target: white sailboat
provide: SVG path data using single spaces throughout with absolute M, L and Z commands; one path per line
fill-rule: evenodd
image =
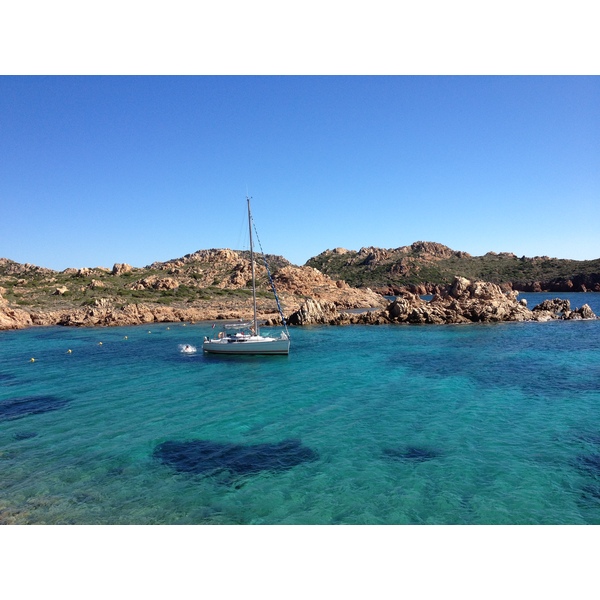
M 289 354 L 290 338 L 274 285 L 267 266 L 267 271 L 279 310 L 285 331 L 282 331 L 279 337 L 262 336 L 260 332 L 257 317 L 256 288 L 252 230 L 252 219 L 250 207 L 250 198 L 247 197 L 250 244 L 250 255 L 252 276 L 253 322 L 226 324 L 217 338 L 204 337 L 203 350 L 208 353 L 225 354 L 244 354 L 251 355 L 264 354 L 285 355 Z

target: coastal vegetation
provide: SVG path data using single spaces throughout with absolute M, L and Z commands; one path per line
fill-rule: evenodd
M 217 263 L 210 264 L 210 275 L 202 276 L 202 266 L 196 262 L 189 265 L 185 270 L 165 276 L 164 268 L 158 263 L 144 268 L 131 268 L 118 274 L 104 267 L 65 270 L 60 272 L 27 264 L 23 265 L 7 259 L 0 259 L 0 294 L 13 306 L 40 309 L 59 309 L 77 306 L 92 306 L 98 298 L 105 298 L 116 304 L 138 302 L 149 302 L 167 305 L 191 303 L 197 300 L 242 299 L 251 297 L 250 281 L 231 282 L 231 269 Z M 267 297 L 269 293 L 265 274 L 259 281 L 258 297 Z
M 421 288 L 422 292 L 450 285 L 456 275 L 472 280 L 479 280 L 506 286 L 518 291 L 600 291 L 600 259 L 581 261 L 553 258 L 547 256 L 519 257 L 512 253 L 501 253 L 489 252 L 482 256 L 473 256 L 465 252 L 453 250 L 441 244 L 430 242 L 416 242 L 411 245 L 392 249 L 369 247 L 356 251 L 339 248 L 326 251 L 310 259 L 306 264 L 315 268 L 335 279 L 343 279 L 351 286 L 393 291 L 405 288 Z

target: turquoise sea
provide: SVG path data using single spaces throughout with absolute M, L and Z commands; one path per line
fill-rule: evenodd
M 211 323 L 87 329 L 53 327 L 0 332 L 0 523 L 67 524 L 600 524 L 600 320 L 540 323 L 444 326 L 363 326 L 291 328 L 292 345 L 289 357 L 206 357 L 201 350 L 203 336 L 211 333 Z M 523 294 L 531 307 L 547 297 L 570 298 L 573 308 L 588 303 L 600 315 L 600 294 Z M 182 343 L 198 347 L 196 354 L 181 353 Z

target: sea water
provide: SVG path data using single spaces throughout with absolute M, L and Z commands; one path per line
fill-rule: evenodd
M 212 334 L 212 324 L 163 324 L 115 328 L 75 328 L 53 327 L 0 332 L 0 523 L 93 524 L 600 524 L 600 324 L 600 320 L 434 326 L 396 325 L 292 328 L 290 356 L 214 356 L 201 353 L 202 337 Z M 524 294 L 530 307 L 547 297 L 568 297 L 575 308 L 586 302 L 600 315 L 600 295 L 590 294 Z M 185 344 L 198 348 L 197 352 L 181 352 Z

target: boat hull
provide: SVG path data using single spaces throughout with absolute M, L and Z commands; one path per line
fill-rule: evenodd
M 225 339 L 203 341 L 203 347 L 204 352 L 218 354 L 268 355 L 288 355 L 290 343 L 289 339 L 266 338 L 261 340 L 232 341 Z

